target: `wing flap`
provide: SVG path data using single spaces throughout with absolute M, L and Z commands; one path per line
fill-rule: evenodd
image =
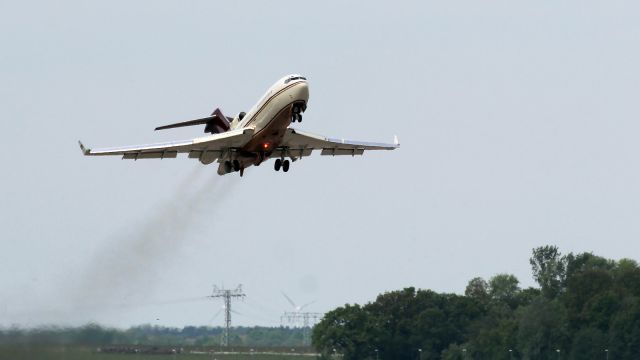
M 172 150 L 182 152 L 183 148 L 193 145 L 193 140 L 188 140 L 186 141 L 178 141 L 159 143 L 140 145 L 93 149 L 84 149 L 84 154 L 88 156 L 118 155 L 132 154 L 145 152 L 150 153 L 160 153 L 168 150 Z
M 326 156 L 345 155 L 349 155 L 353 156 L 358 155 L 363 155 L 364 151 L 364 149 L 354 148 L 349 149 L 335 148 L 326 148 L 321 150 L 321 155 Z
M 165 151 L 161 152 L 143 152 L 127 153 L 123 155 L 122 159 L 131 159 L 135 160 L 142 159 L 158 159 L 173 158 L 177 158 L 178 151 Z
M 321 155 L 329 156 L 342 155 L 362 155 L 365 151 L 374 150 L 393 150 L 399 147 L 398 139 L 394 137 L 394 143 L 388 143 L 366 142 L 342 139 L 330 138 L 314 134 L 302 132 L 296 129 L 288 129 L 283 139 L 283 148 L 288 149 L 289 153 L 294 154 L 298 151 L 303 151 L 302 156 L 309 156 L 313 150 L 321 150 Z

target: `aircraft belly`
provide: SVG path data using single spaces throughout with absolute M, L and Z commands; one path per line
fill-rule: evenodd
M 256 131 L 253 137 L 245 146 L 243 150 L 251 152 L 267 152 L 276 147 L 280 144 L 288 126 L 290 125 L 292 113 L 291 112 L 291 104 L 287 104 L 276 113 L 268 117 L 270 119 L 266 121 L 260 127 L 256 126 Z
M 259 114 L 255 122 L 256 126 L 254 136 L 243 148 L 244 151 L 261 153 L 261 157 L 257 163 L 263 161 L 265 157 L 263 154 L 279 146 L 285 133 L 285 131 L 291 123 L 292 113 L 292 107 L 294 103 L 306 103 L 308 100 L 308 89 L 305 83 L 304 86 L 294 86 L 271 100 Z
M 269 158 L 273 149 L 279 147 L 285 134 L 287 129 L 291 123 L 293 104 L 307 104 L 309 91 L 306 83 L 299 83 L 284 90 L 274 96 L 261 101 L 257 107 L 252 110 L 246 115 L 249 119 L 246 125 L 254 128 L 254 132 L 252 137 L 245 145 L 231 153 L 224 154 L 219 159 L 220 164 L 218 170 L 219 175 L 225 174 L 225 161 L 233 161 L 238 160 L 241 164 L 241 168 L 246 168 L 255 165 L 257 166 Z

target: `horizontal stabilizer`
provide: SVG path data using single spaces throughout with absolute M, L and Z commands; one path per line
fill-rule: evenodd
M 213 134 L 216 133 L 221 133 L 225 132 L 229 130 L 230 126 L 229 120 L 223 115 L 219 108 L 214 110 L 211 116 L 203 118 L 177 123 L 161 126 L 154 129 L 157 130 L 162 130 L 174 128 L 191 126 L 200 125 L 205 125 L 204 132 Z
M 155 128 L 155 130 L 162 130 L 174 128 L 190 126 L 199 125 L 203 125 L 214 120 L 214 116 L 210 116 L 212 117 L 209 117 L 198 119 L 183 122 L 166 125 Z

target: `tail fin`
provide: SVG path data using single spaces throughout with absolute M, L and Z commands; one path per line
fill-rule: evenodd
M 204 131 L 214 133 L 220 133 L 228 131 L 230 128 L 230 123 L 229 118 L 226 117 L 218 107 L 212 112 L 211 116 L 217 120 L 217 121 L 207 124 Z

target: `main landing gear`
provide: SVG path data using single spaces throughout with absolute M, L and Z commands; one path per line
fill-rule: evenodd
M 224 164 L 225 171 L 226 173 L 235 172 L 240 172 L 240 176 L 243 176 L 244 170 L 244 166 L 242 166 L 238 159 L 231 161 L 225 161 Z
M 302 110 L 300 106 L 298 105 L 294 105 L 292 109 L 292 122 L 297 122 L 295 121 L 301 122 L 302 120 Z
M 275 171 L 279 171 L 282 168 L 283 173 L 284 172 L 288 172 L 290 164 L 289 160 L 276 159 L 274 165 L 274 169 Z

